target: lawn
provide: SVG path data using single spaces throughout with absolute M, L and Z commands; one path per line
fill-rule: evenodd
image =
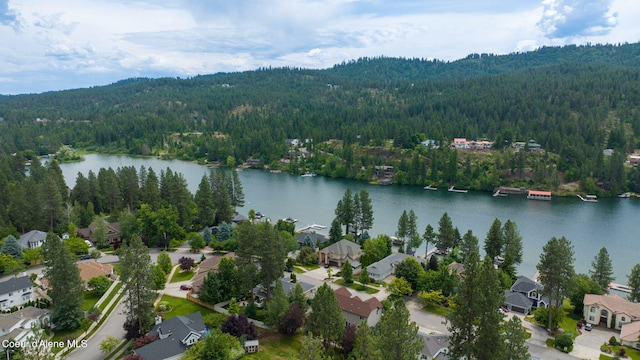
M 441 306 L 431 305 L 427 305 L 422 308 L 422 310 L 428 312 L 443 316 L 445 316 L 451 313 L 453 309 L 449 308 L 446 308 Z
M 84 297 L 84 301 L 82 307 L 83 311 L 87 311 L 93 307 L 97 302 L 100 298 L 102 296 L 98 296 L 92 291 L 85 291 L 83 295 Z
M 185 299 L 166 295 L 163 295 L 159 301 L 167 301 L 173 310 L 170 311 L 163 314 L 167 317 L 172 317 L 180 315 L 185 316 L 198 311 L 204 316 L 210 313 L 214 313 L 214 311 Z
M 375 294 L 379 292 L 379 290 L 363 285 L 359 283 L 355 283 L 355 282 L 349 285 L 345 285 L 344 279 L 338 279 L 334 281 L 335 284 L 348 287 L 349 288 L 358 291 L 364 291 L 368 294 Z
M 299 266 L 295 266 L 293 269 L 293 272 L 301 274 L 299 273 L 305 273 L 307 270 L 304 268 Z
M 101 304 L 98 308 L 102 311 L 104 311 L 105 308 L 117 293 L 120 289 L 122 287 L 122 283 L 120 281 L 119 283 L 115 285 L 115 287 L 108 296 Z
M 608 360 L 609 359 L 613 359 L 613 353 L 617 352 L 620 348 L 624 348 L 625 349 L 627 358 L 629 358 L 633 360 L 640 360 L 640 351 L 628 347 L 620 346 L 605 346 L 603 347 L 612 350 L 612 356 L 609 356 L 601 354 L 600 359 Z
M 248 359 L 269 360 L 273 359 L 277 360 L 280 359 L 285 360 L 298 358 L 300 354 L 300 350 L 302 345 L 302 336 L 298 334 L 292 337 L 283 335 L 277 333 L 273 333 L 259 339 L 260 343 L 260 349 L 258 353 L 244 355 L 242 359 Z
M 170 283 L 180 282 L 185 281 L 192 279 L 195 274 L 194 270 L 190 270 L 184 271 L 176 270 L 173 275 L 172 280 L 171 278 Z

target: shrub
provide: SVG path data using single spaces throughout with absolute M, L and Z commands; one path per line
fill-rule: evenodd
M 615 346 L 619 345 L 619 344 L 615 336 L 611 336 L 609 340 L 609 345 Z

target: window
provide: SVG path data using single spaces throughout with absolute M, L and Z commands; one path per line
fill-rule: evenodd
M 627 320 L 626 319 L 623 315 L 621 318 L 622 323 L 623 322 Z
M 590 312 L 594 313 L 596 310 L 596 309 L 593 305 L 590 309 Z
M 589 321 L 594 321 L 594 317 L 593 316 L 589 316 Z

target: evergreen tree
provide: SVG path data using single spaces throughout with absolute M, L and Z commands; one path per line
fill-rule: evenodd
M 140 192 L 141 202 L 149 205 L 151 209 L 155 210 L 159 209 L 161 203 L 161 199 L 159 187 L 159 182 L 155 172 L 152 167 L 147 171 L 141 167 L 140 176 L 141 180 Z
M 407 238 L 408 236 L 407 250 L 414 250 L 418 248 L 422 243 L 423 239 L 418 232 L 417 227 L 417 217 L 413 209 L 411 209 L 408 216 L 407 229 Z
M 525 342 L 527 338 L 527 333 L 523 326 L 519 316 L 513 316 L 505 325 L 503 335 L 502 335 L 505 348 L 505 355 L 501 359 L 508 360 L 529 360 L 531 356 L 528 347 Z
M 422 237 L 423 237 L 423 241 L 425 242 L 425 259 L 428 253 L 428 248 L 429 244 L 435 244 L 436 236 L 434 229 L 429 223 L 425 228 L 425 230 Z
M 375 332 L 375 342 L 381 354 L 383 359 L 412 360 L 417 359 L 424 345 L 424 341 L 418 333 L 419 328 L 417 324 L 409 319 L 410 315 L 402 299 L 398 299 L 393 302 L 392 306 L 384 311 L 380 322 L 376 325 Z
M 232 186 L 231 190 L 232 198 L 232 207 L 243 207 L 245 203 L 245 197 L 243 192 L 243 188 L 237 171 L 232 171 Z
M 397 229 L 395 233 L 396 237 L 404 244 L 409 231 L 408 227 L 409 225 L 409 218 L 407 213 L 404 209 L 398 221 L 397 228 Z
M 376 336 L 375 338 L 373 329 L 369 327 L 366 321 L 362 321 L 356 329 L 356 341 L 351 355 L 354 360 L 382 360 L 383 358 L 380 350 L 376 342 Z
M 340 222 L 338 218 L 337 217 L 332 221 L 329 233 L 329 239 L 331 243 L 334 243 L 342 239 L 342 230 Z
M 282 283 L 279 281 L 275 281 L 275 287 L 271 293 L 271 297 L 267 301 L 265 305 L 265 324 L 275 329 L 279 324 L 280 320 L 287 311 L 289 307 L 289 303 L 283 289 Z
M 344 324 L 339 303 L 331 287 L 325 282 L 317 291 L 315 296 L 312 301 L 311 305 L 312 311 L 309 317 L 308 328 L 314 331 L 316 336 L 322 339 L 325 350 L 329 348 L 330 345 L 335 344 L 342 338 L 344 329 Z
M 83 300 L 84 285 L 74 258 L 64 245 L 62 240 L 56 235 L 52 233 L 48 233 L 43 245 L 44 263 L 44 275 L 48 279 L 51 289 L 49 294 L 53 301 L 54 308 L 51 317 L 51 321 L 59 330 L 70 330 L 78 328 L 84 316 L 82 308 Z
M 347 189 L 344 194 L 342 199 L 338 203 L 335 210 L 335 214 L 341 225 L 345 225 L 345 234 L 349 234 L 350 225 L 354 223 L 354 216 L 355 218 L 353 198 L 351 189 Z
M 478 252 L 479 241 L 477 237 L 473 235 L 472 230 L 468 230 L 462 238 L 459 249 L 459 255 L 462 263 L 466 263 L 469 255 L 473 252 Z
M 151 266 L 150 279 L 151 277 L 152 289 L 155 290 L 160 290 L 164 289 L 166 284 L 167 278 L 167 276 L 159 264 L 158 264 Z
M 446 211 L 439 220 L 439 224 L 438 233 L 436 237 L 437 241 L 437 247 L 444 250 L 453 247 L 455 242 L 455 237 L 453 224 L 451 219 Z
M 215 211 L 214 204 L 213 200 L 214 196 L 210 186 L 211 184 L 207 176 L 203 175 L 196 192 L 194 197 L 198 212 L 198 224 L 202 226 L 207 227 L 213 225 L 215 220 Z
M 484 248 L 486 255 L 491 258 L 492 263 L 496 256 L 502 255 L 502 249 L 504 245 L 503 233 L 502 229 L 502 225 L 499 219 L 495 218 L 487 234 L 485 241 Z
M 502 252 L 504 256 L 504 260 L 500 267 L 506 273 L 514 280 L 517 278 L 517 273 L 516 266 L 522 262 L 522 237 L 519 232 L 515 223 L 508 219 L 503 226 L 503 240 L 504 240 Z
M 595 257 L 591 264 L 593 268 L 589 272 L 591 279 L 597 282 L 600 286 L 603 292 L 607 291 L 610 283 L 614 280 L 613 274 L 612 263 L 607 250 L 607 249 L 603 246 Z
M 370 276 L 365 266 L 361 271 L 358 277 L 358 280 L 361 284 L 366 285 L 370 283 Z
M 152 265 L 148 250 L 144 245 L 138 236 L 133 236 L 128 246 L 124 245 L 120 251 L 120 260 L 121 272 L 120 276 L 126 296 L 125 305 L 126 320 L 125 325 L 128 338 L 136 338 L 148 331 L 153 324 L 153 303 L 156 297 L 151 276 Z
M 628 300 L 634 302 L 640 302 L 640 264 L 636 264 L 632 269 L 630 273 L 627 277 L 628 281 L 628 285 L 631 289 L 631 293 L 627 297 Z
M 568 291 L 571 286 L 571 282 L 574 276 L 574 255 L 572 243 L 564 237 L 558 238 L 552 237 L 543 247 L 543 251 L 540 255 L 540 260 L 536 267 L 540 274 L 539 278 L 543 288 L 542 294 L 549 297 L 550 303 L 548 307 L 548 331 L 552 331 L 552 325 L 553 307 L 561 307 L 563 298 L 568 295 Z
M 303 310 L 303 312 L 306 310 L 307 306 L 307 300 L 304 294 L 304 290 L 301 285 L 300 283 L 296 283 L 295 287 L 294 288 L 290 293 L 288 297 L 288 300 L 290 304 L 297 303 L 299 308 Z
M 504 302 L 504 292 L 500 284 L 498 274 L 498 270 L 494 267 L 492 259 L 487 256 L 481 266 L 478 281 L 474 286 L 479 289 L 479 297 L 475 300 L 475 305 L 478 311 L 477 319 L 476 336 L 474 340 L 474 351 L 476 359 L 485 360 L 500 358 L 505 354 L 502 333 L 501 324 L 503 320 L 503 314 L 497 310 Z
M 6 239 L 4 244 L 0 250 L 0 253 L 7 254 L 12 256 L 16 259 L 21 259 L 22 257 L 22 249 L 19 244 L 16 238 L 12 235 L 8 235 Z
M 475 352 L 476 326 L 479 313 L 479 309 L 476 302 L 480 297 L 480 289 L 478 285 L 480 274 L 479 256 L 477 252 L 473 252 L 468 255 L 465 265 L 465 278 L 460 285 L 458 292 L 452 299 L 453 305 L 453 310 L 447 317 L 448 329 L 451 334 L 450 341 L 450 357 L 454 359 L 459 359 L 466 358 L 471 359 L 475 358 Z

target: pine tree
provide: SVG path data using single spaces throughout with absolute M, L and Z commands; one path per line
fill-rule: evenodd
M 344 194 L 342 199 L 338 203 L 335 210 L 335 214 L 341 225 L 345 225 L 345 233 L 349 234 L 350 225 L 354 223 L 354 216 L 355 218 L 353 198 L 351 189 L 347 189 Z
M 152 265 L 148 250 L 144 245 L 138 236 L 133 236 L 129 245 L 125 245 L 121 248 L 120 257 L 121 274 L 120 275 L 124 290 L 126 294 L 125 307 L 126 319 L 125 326 L 128 338 L 135 338 L 147 332 L 153 323 L 153 303 L 156 297 L 151 276 Z
M 373 329 L 369 327 L 366 321 L 362 321 L 358 326 L 356 330 L 356 341 L 351 354 L 354 360 L 382 360 L 383 358 L 379 348 L 376 343 L 376 339 L 374 336 Z
M 51 289 L 49 294 L 53 301 L 54 309 L 51 317 L 51 321 L 58 329 L 65 330 L 70 330 L 78 328 L 84 316 L 82 308 L 83 300 L 84 285 L 80 276 L 80 272 L 75 263 L 75 259 L 63 244 L 63 241 L 56 235 L 52 233 L 48 233 L 43 245 L 44 263 L 44 275 L 48 279 Z
M 329 238 L 331 243 L 334 243 L 342 239 L 342 230 L 340 222 L 338 218 L 334 218 L 334 220 L 332 221 L 329 233 Z
M 194 197 L 198 212 L 198 224 L 207 227 L 213 225 L 215 220 L 215 210 L 213 200 L 214 196 L 210 186 L 210 182 L 207 176 L 203 175 L 197 190 Z
M 232 171 L 232 207 L 243 207 L 245 203 L 245 197 L 243 192 L 243 188 L 237 171 Z
M 280 281 L 276 281 L 274 290 L 272 291 L 271 296 L 267 301 L 265 305 L 265 324 L 271 327 L 275 328 L 279 325 L 280 320 L 287 311 L 289 307 L 289 303 L 287 298 L 284 292 L 282 284 Z
M 505 355 L 501 359 L 508 360 L 526 360 L 530 359 L 530 355 L 528 347 L 525 342 L 527 338 L 527 333 L 523 326 L 519 316 L 514 316 L 504 325 L 504 331 L 502 336 L 505 347 Z
M 492 262 L 496 256 L 500 256 L 502 253 L 502 249 L 504 244 L 502 228 L 502 224 L 498 218 L 495 218 L 487 234 L 485 241 L 484 248 L 486 255 L 490 257 Z
M 628 285 L 631 289 L 631 293 L 627 297 L 628 300 L 634 302 L 640 302 L 640 264 L 636 264 L 632 269 L 630 273 L 627 277 L 628 281 Z
M 519 232 L 515 223 L 508 219 L 503 226 L 503 240 L 504 240 L 502 253 L 504 256 L 504 262 L 500 265 L 501 269 L 507 273 L 512 279 L 516 279 L 517 273 L 516 266 L 522 262 L 522 237 Z
M 321 337 L 325 349 L 328 349 L 331 344 L 334 344 L 342 338 L 344 329 L 344 322 L 339 303 L 331 287 L 325 282 L 321 287 L 319 287 L 311 304 L 312 311 L 309 317 L 308 328 L 314 331 L 315 335 Z
M 369 194 L 366 190 L 362 190 L 354 195 L 355 219 L 356 228 L 363 233 L 368 230 L 372 229 L 374 218 L 372 203 Z
M 407 213 L 404 209 L 398 221 L 397 228 L 397 229 L 395 233 L 396 237 L 404 244 L 409 231 L 409 218 Z
M 437 244 L 438 248 L 445 250 L 445 249 L 452 248 L 455 242 L 455 237 L 453 224 L 451 219 L 446 212 L 442 216 L 439 221 L 439 225 L 437 237 Z
M 492 259 L 487 256 L 480 266 L 480 275 L 478 281 L 475 285 L 479 290 L 479 296 L 475 300 L 475 305 L 478 311 L 477 319 L 476 336 L 474 340 L 474 348 L 475 358 L 481 360 L 489 360 L 500 358 L 504 353 L 504 343 L 501 335 L 502 333 L 501 324 L 503 320 L 503 314 L 497 310 L 504 302 L 504 293 L 499 281 L 498 270 L 494 267 Z
M 417 227 L 417 217 L 413 209 L 411 209 L 408 216 L 407 231 L 407 236 L 409 239 L 407 245 L 407 250 L 414 250 L 418 248 L 422 243 L 423 239 L 418 232 Z
M 423 340 L 418 334 L 419 326 L 414 322 L 409 320 L 410 315 L 402 299 L 396 299 L 390 308 L 385 310 L 380 321 L 376 326 L 375 331 L 375 342 L 381 354 L 383 359 L 406 360 L 412 360 L 417 359 L 424 344 Z
M 342 277 L 344 281 L 345 284 L 348 285 L 353 283 L 353 269 L 351 264 L 349 260 L 346 260 L 342 267 L 341 271 Z
M 434 231 L 434 229 L 429 223 L 425 228 L 425 230 L 422 236 L 425 243 L 425 259 L 428 252 L 428 247 L 430 243 L 435 244 L 436 235 Z
M 610 258 L 606 247 L 602 247 L 592 262 L 592 270 L 589 271 L 590 277 L 599 284 L 603 292 L 608 290 L 610 284 L 614 279 L 613 275 L 612 262 Z
M 550 302 L 548 309 L 548 331 L 553 330 L 552 326 L 553 306 L 557 307 L 561 306 L 563 298 L 568 295 L 568 291 L 571 285 L 571 282 L 575 274 L 573 265 L 574 261 L 574 255 L 572 243 L 564 237 L 558 238 L 552 237 L 543 247 L 543 251 L 540 255 L 540 259 L 537 268 L 540 274 L 539 278 L 543 288 L 542 293 L 550 298 Z
M 473 235 L 472 230 L 468 230 L 462 238 L 459 249 L 459 254 L 462 263 L 466 263 L 469 255 L 473 252 L 477 252 L 479 244 L 479 239 Z

